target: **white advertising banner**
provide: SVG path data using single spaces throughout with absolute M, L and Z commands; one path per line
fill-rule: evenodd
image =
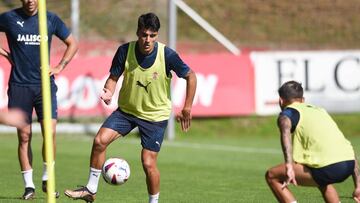
M 257 114 L 262 115 L 276 114 L 280 112 L 278 105 L 278 95 L 277 90 L 283 83 L 290 80 L 294 80 L 303 83 L 305 101 L 325 108 L 330 112 L 351 112 L 360 111 L 360 51 L 282 51 L 280 52 L 252 52 L 250 57 L 254 65 L 255 79 L 255 109 Z

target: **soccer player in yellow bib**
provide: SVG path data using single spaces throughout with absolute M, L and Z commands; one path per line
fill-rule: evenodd
M 126 136 L 133 128 L 138 127 L 141 138 L 142 151 L 141 152 L 141 158 L 143 167 L 146 177 L 147 188 L 149 196 L 149 203 L 157 203 L 159 198 L 160 186 L 160 173 L 157 167 L 157 157 L 160 150 L 168 120 L 171 112 L 171 97 L 170 93 L 171 77 L 170 71 L 175 72 L 178 77 L 185 79 L 187 85 L 185 102 L 182 111 L 177 115 L 177 119 L 181 124 L 182 131 L 187 131 L 190 127 L 192 102 L 195 94 L 196 86 L 196 75 L 180 58 L 176 52 L 157 41 L 158 33 L 160 26 L 160 22 L 157 16 L 152 13 L 142 14 L 138 19 L 138 25 L 137 32 L 138 40 L 121 45 L 114 56 L 109 76 L 105 84 L 101 98 L 106 104 L 109 104 L 114 93 L 117 82 L 120 76 L 124 76 L 119 95 L 118 108 L 107 119 L 102 126 L 94 139 L 91 155 L 89 179 L 87 185 L 74 190 L 66 190 L 65 195 L 74 199 L 81 199 L 89 202 L 93 202 L 96 194 L 102 166 L 105 161 L 105 155 L 107 146 L 116 139 L 122 136 Z
M 304 104 L 303 91 L 301 84 L 295 81 L 290 81 L 283 84 L 278 91 L 280 97 L 279 102 L 282 111 L 279 115 L 278 120 L 278 126 L 280 131 L 282 148 L 284 156 L 285 163 L 270 168 L 266 173 L 266 180 L 273 193 L 279 202 L 296 203 L 296 199 L 290 191 L 288 187 L 289 184 L 318 187 L 326 203 L 340 203 L 339 197 L 333 184 L 342 182 L 352 175 L 355 187 L 353 197 L 356 202 L 360 202 L 360 180 L 358 164 L 351 144 L 345 137 L 331 117 L 324 109 L 305 103 Z

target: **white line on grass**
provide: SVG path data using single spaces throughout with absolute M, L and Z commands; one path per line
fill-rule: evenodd
M 164 141 L 163 146 L 164 147 L 188 148 L 194 149 L 209 150 L 219 151 L 238 152 L 252 153 L 265 154 L 280 154 L 281 152 L 282 151 L 276 149 L 270 148 L 260 148 L 244 147 L 236 146 L 220 145 L 210 144 L 190 143 L 186 142 L 168 141 Z M 139 144 L 139 140 L 132 139 L 129 139 L 125 140 L 121 140 L 127 143 L 134 144 Z
M 165 142 L 165 146 L 169 146 L 176 147 L 184 148 L 203 149 L 221 151 L 240 152 L 252 153 L 271 154 L 280 154 L 280 151 L 275 149 L 267 148 L 255 148 L 247 147 L 233 146 L 223 145 L 205 144 L 195 143 L 177 142 Z
M 101 126 L 101 124 L 97 123 L 82 124 L 66 123 L 58 123 L 56 129 L 57 133 L 64 133 L 68 134 L 81 133 L 91 133 L 96 134 L 96 133 Z M 16 133 L 16 128 L 8 126 L 2 125 L 0 125 L 0 133 Z M 36 133 L 40 133 L 41 129 L 39 123 L 34 122 L 33 124 L 32 122 L 32 132 Z
M 168 141 L 164 141 L 164 145 L 168 147 L 187 148 L 197 149 L 210 150 L 220 151 L 237 152 L 251 153 L 270 154 L 280 154 L 280 150 L 269 148 L 242 147 L 238 146 L 219 145 L 213 144 L 190 143 L 186 142 Z M 57 133 L 67 133 L 71 134 L 82 133 L 92 133 L 95 135 L 101 125 L 96 123 L 86 124 L 61 123 L 59 123 L 57 127 Z M 0 132 L 5 132 L 9 133 L 11 132 L 16 133 L 16 128 L 0 125 Z M 127 143 L 135 144 L 139 144 L 139 140 L 131 139 L 126 139 L 122 141 L 124 141 Z M 40 132 L 40 125 L 36 124 L 33 124 L 33 132 Z

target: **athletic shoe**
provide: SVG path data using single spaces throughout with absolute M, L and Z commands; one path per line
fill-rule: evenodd
M 74 190 L 65 190 L 64 194 L 69 197 L 75 200 L 79 199 L 84 200 L 88 203 L 93 203 L 91 202 L 95 201 L 96 195 L 96 193 L 91 193 L 88 189 L 88 188 L 84 186 L 79 186 L 81 187 Z
M 46 193 L 47 193 L 47 181 L 42 181 L 42 191 Z M 58 191 L 55 191 L 54 194 L 56 198 L 59 198 L 60 194 Z
M 25 191 L 22 197 L 22 199 L 27 200 L 33 199 L 35 196 L 35 189 L 30 187 L 26 187 L 28 188 L 25 188 Z

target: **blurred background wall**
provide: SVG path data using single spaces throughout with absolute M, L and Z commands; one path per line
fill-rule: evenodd
M 187 4 L 242 51 L 240 56 L 233 55 L 223 46 L 181 10 L 177 8 L 177 35 L 176 48 L 183 59 L 198 74 L 199 84 L 194 103 L 194 115 L 202 117 L 211 116 L 234 116 L 256 114 L 275 114 L 280 110 L 277 106 L 277 89 L 284 81 L 293 79 L 302 82 L 306 89 L 305 95 L 310 101 L 323 106 L 333 112 L 347 112 L 360 111 L 360 84 L 357 80 L 360 76 L 360 22 L 360 0 L 321 0 L 313 1 L 307 0 L 299 1 L 277 0 L 229 0 L 225 1 L 209 0 L 198 1 L 194 0 L 184 0 Z M 61 87 L 58 93 L 60 116 L 89 116 L 106 115 L 116 107 L 115 98 L 111 107 L 103 105 L 98 98 L 109 69 L 113 55 L 119 45 L 130 40 L 136 40 L 137 17 L 145 12 L 154 12 L 160 17 L 161 25 L 159 41 L 168 43 L 168 0 L 145 0 L 141 1 L 119 0 L 98 1 L 94 0 L 76 0 L 79 4 L 79 52 L 66 70 L 56 80 Z M 70 28 L 74 29 L 71 19 L 73 13 L 71 7 L 74 0 L 47 0 L 47 9 L 58 14 Z M 10 69 L 6 61 L 0 58 L 0 108 L 5 108 L 7 103 L 6 86 Z M 174 78 L 173 98 L 175 109 L 181 108 L 185 90 L 184 82 Z M 65 47 L 59 41 L 54 39 L 51 52 L 51 63 L 57 63 Z M 0 0 L 0 13 L 21 6 L 21 2 L 13 0 Z M 2 46 L 7 47 L 5 37 L 2 33 L 0 40 Z
M 359 17 L 360 2 L 356 0 L 319 0 L 315 1 L 309 0 L 296 1 L 280 0 L 229 0 L 225 1 L 211 0 L 185 0 L 185 2 L 222 33 L 241 48 L 261 49 L 357 49 L 360 45 L 360 32 Z M 108 0 L 104 1 L 90 0 L 78 0 L 80 5 L 80 33 L 81 39 L 85 39 L 113 41 L 126 41 L 134 38 L 137 18 L 140 14 L 151 11 L 158 14 L 162 23 L 160 40 L 166 41 L 167 19 L 167 0 L 144 0 L 140 1 L 124 0 Z M 178 45 L 190 43 L 194 45 L 200 45 L 204 43 L 216 43 L 210 35 L 205 32 L 179 9 L 178 14 Z M 56 13 L 65 20 L 67 24 L 71 27 L 71 0 L 47 0 L 48 10 Z M 16 0 L 0 0 L 0 12 L 20 6 L 21 2 Z M 208 51 L 213 47 L 200 51 Z

